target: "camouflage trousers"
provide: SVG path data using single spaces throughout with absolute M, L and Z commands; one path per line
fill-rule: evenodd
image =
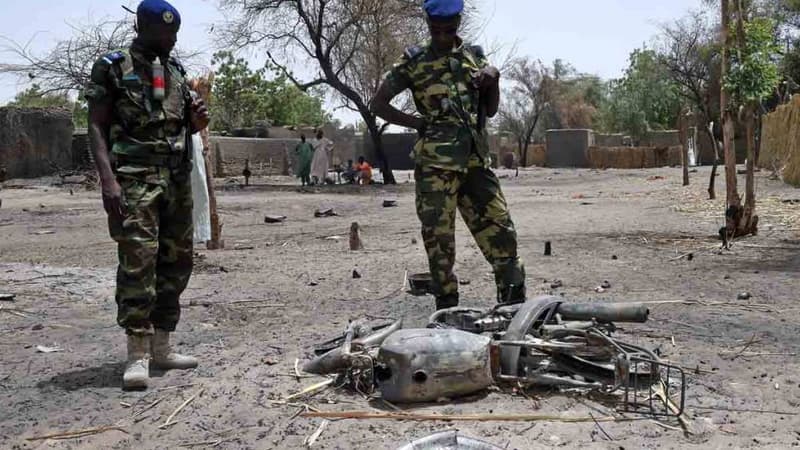
M 455 240 L 455 217 L 458 210 L 484 256 L 493 268 L 497 290 L 498 302 L 519 302 L 525 299 L 525 268 L 517 253 L 517 234 L 498 180 L 491 170 L 483 168 L 471 168 L 466 172 L 461 172 L 429 168 L 417 167 L 415 172 L 417 213 L 422 225 L 422 234 L 429 262 L 429 266 L 433 281 L 432 292 L 439 302 L 444 298 L 447 303 L 458 304 L 458 280 L 453 271 L 456 253 Z
M 180 317 L 179 297 L 187 285 L 193 268 L 193 234 L 192 211 L 193 205 L 189 171 L 174 172 L 166 168 L 123 166 L 116 169 L 117 179 L 121 186 L 127 211 L 122 224 L 109 219 L 110 236 L 118 243 L 119 264 L 117 274 L 116 301 L 118 308 L 117 323 L 131 334 L 152 334 L 155 328 L 166 331 L 174 331 Z

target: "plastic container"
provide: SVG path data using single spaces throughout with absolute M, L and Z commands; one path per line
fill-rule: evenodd
M 164 67 L 161 61 L 160 57 L 156 57 L 156 58 L 152 66 L 153 88 L 153 98 L 158 101 L 164 100 L 165 96 L 165 86 Z

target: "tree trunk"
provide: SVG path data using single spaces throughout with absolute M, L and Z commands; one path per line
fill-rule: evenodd
M 528 155 L 529 144 L 530 143 L 526 142 L 523 147 L 523 149 L 521 153 L 521 161 L 517 164 L 523 167 L 527 167 Z
M 679 134 L 682 148 L 681 151 L 681 156 L 683 171 L 683 186 L 689 186 L 690 182 L 689 175 L 688 141 L 688 111 L 684 108 L 679 112 L 678 125 Z
M 721 13 L 722 17 L 721 26 L 722 53 L 721 72 L 721 95 L 720 99 L 722 123 L 723 143 L 726 171 L 726 209 L 725 213 L 726 221 L 724 241 L 727 247 L 732 239 L 736 234 L 742 213 L 741 208 L 741 200 L 738 194 L 737 183 L 736 154 L 733 147 L 734 125 L 728 90 L 726 89 L 724 81 L 728 73 L 729 53 L 731 42 L 729 30 L 730 24 L 729 0 L 721 0 Z
M 758 166 L 760 159 L 761 142 L 763 126 L 763 117 L 761 105 L 758 105 L 756 109 L 757 109 L 755 121 L 756 125 L 755 140 L 754 163 L 754 166 Z
M 362 111 L 361 115 L 367 126 L 376 156 L 383 175 L 384 184 L 396 184 L 396 181 L 391 170 L 388 160 L 383 148 L 382 139 L 382 130 L 378 127 L 376 117 L 369 112 L 365 113 Z
M 714 152 L 714 157 L 709 183 L 708 191 L 710 200 L 716 200 L 716 195 L 715 186 L 718 166 L 719 158 L 719 151 L 718 144 L 713 132 L 713 126 L 709 121 L 708 127 L 705 129 L 709 137 L 711 145 L 713 146 Z
M 758 216 L 756 214 L 756 206 L 754 172 L 755 164 L 755 122 L 756 120 L 753 105 L 749 105 L 745 112 L 745 116 L 747 147 L 746 177 L 745 182 L 745 200 L 742 218 L 737 231 L 737 235 L 743 236 L 748 235 L 757 235 Z

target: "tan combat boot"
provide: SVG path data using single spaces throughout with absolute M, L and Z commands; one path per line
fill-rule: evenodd
M 149 377 L 150 341 L 150 336 L 127 335 L 127 345 L 128 357 L 125 370 L 123 377 L 123 389 L 143 389 L 147 387 Z
M 156 329 L 152 341 L 152 350 L 154 366 L 164 370 L 175 369 L 190 369 L 198 367 L 198 362 L 196 358 L 182 355 L 172 352 L 169 341 L 169 337 L 170 333 L 162 330 Z

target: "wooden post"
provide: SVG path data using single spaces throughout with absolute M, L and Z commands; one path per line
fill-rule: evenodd
M 210 159 L 210 148 L 206 145 L 204 152 L 204 157 L 206 169 L 206 181 L 209 194 L 210 221 L 211 225 L 211 239 L 206 242 L 207 249 L 212 250 L 224 249 L 224 241 L 222 238 L 222 224 L 218 214 L 217 203 L 214 184 L 213 166 Z
M 207 249 L 211 250 L 215 250 L 224 248 L 224 242 L 221 234 L 222 226 L 217 209 L 217 204 L 214 185 L 214 166 L 211 161 L 210 154 L 210 149 L 209 130 L 206 129 L 199 132 L 203 143 L 203 152 L 206 175 L 206 182 L 209 198 L 211 239 L 206 242 Z M 192 80 L 191 86 L 205 102 L 209 107 L 211 89 L 213 84 L 214 74 L 212 73 L 204 77 Z
M 689 186 L 690 182 L 689 177 L 688 139 L 688 134 L 689 126 L 688 122 L 690 113 L 688 108 L 684 107 L 679 112 L 678 122 L 679 138 L 681 142 L 681 159 L 683 170 L 683 186 Z

